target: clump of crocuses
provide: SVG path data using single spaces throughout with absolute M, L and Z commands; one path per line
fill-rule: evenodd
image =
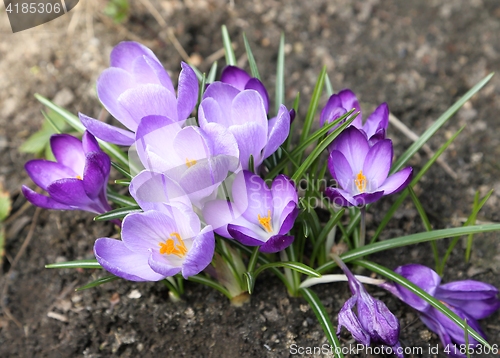
M 56 162 L 40 159 L 28 161 L 24 167 L 31 179 L 42 189 L 47 192 L 48 196 L 40 194 L 26 186 L 22 187 L 23 194 L 32 204 L 46 209 L 67 210 L 82 210 L 100 214 L 112 210 L 107 201 L 106 192 L 111 163 L 109 156 L 101 150 L 96 140 L 89 132 L 85 132 L 81 140 L 67 134 L 52 135 L 50 143 Z
M 467 325 L 486 338 L 477 320 L 488 317 L 500 308 L 499 289 L 489 284 L 474 280 L 468 280 L 456 281 L 441 285 L 441 278 L 436 272 L 429 268 L 418 264 L 410 264 L 398 267 L 394 271 L 415 284 L 438 300 L 442 302 L 462 319 L 466 320 Z M 466 344 L 464 330 L 437 309 L 432 306 L 425 300 L 419 297 L 405 288 L 395 283 L 386 283 L 381 285 L 404 302 L 420 312 L 420 318 L 427 327 L 438 334 L 446 350 L 451 356 L 462 357 L 467 355 L 460 353 L 458 346 Z M 479 343 L 469 334 L 468 341 L 469 346 L 475 346 Z

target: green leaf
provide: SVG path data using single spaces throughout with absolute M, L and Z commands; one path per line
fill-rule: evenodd
M 223 44 L 225 51 L 225 57 L 227 65 L 236 66 L 236 59 L 232 46 L 231 40 L 226 26 L 222 24 L 222 36 Z
M 243 33 L 243 36 L 244 44 L 248 60 L 251 72 L 252 77 L 256 78 L 260 80 L 260 76 L 255 59 L 252 52 L 250 45 L 248 41 L 245 33 Z
M 112 162 L 111 161 L 111 166 L 121 173 L 123 175 L 128 179 L 132 179 L 133 177 L 128 170 L 123 167 L 119 164 Z
M 121 219 L 128 215 L 128 214 L 138 212 L 142 212 L 142 209 L 137 205 L 132 205 L 134 206 L 129 206 L 112 210 L 100 215 L 98 215 L 94 217 L 94 221 L 106 221 L 110 220 Z
M 444 304 L 410 281 L 394 272 L 384 267 L 372 262 L 363 260 L 355 260 L 353 263 L 386 277 L 400 285 L 426 301 L 445 315 L 462 329 L 466 330 L 466 325 L 463 320 Z M 489 343 L 479 334 L 471 328 L 469 326 L 470 335 L 480 342 L 488 347 L 490 347 Z
M 123 185 L 126 186 L 130 186 L 131 182 L 131 180 L 129 179 L 117 179 L 116 181 L 115 179 L 115 184 Z
M 273 262 L 259 266 L 253 273 L 255 278 L 262 272 L 267 269 L 270 268 L 284 267 L 310 276 L 316 277 L 320 277 L 321 275 L 320 273 L 308 266 L 302 263 L 293 261 L 281 261 L 279 262 Z
M 326 73 L 326 66 L 324 66 L 321 71 L 315 86 L 311 99 L 300 138 L 300 143 L 304 142 L 308 136 L 314 120 L 321 96 L 323 90 Z M 298 157 L 301 159 L 302 156 Z
M 284 74 L 285 68 L 284 70 L 285 52 L 285 37 L 283 32 L 280 38 L 280 43 L 278 52 L 277 63 L 277 67 L 275 95 L 275 112 L 278 113 L 279 111 L 280 105 L 285 103 L 285 87 Z
M 342 209 L 338 211 L 335 215 L 332 215 L 328 222 L 327 222 L 323 228 L 314 244 L 313 249 L 310 260 L 311 260 L 311 266 L 315 266 L 313 264 L 317 256 L 320 249 L 323 245 L 326 239 L 328 234 L 337 224 L 342 217 L 346 209 L 342 208 Z
M 227 289 L 218 283 L 200 274 L 197 275 L 188 277 L 188 280 L 194 282 L 200 283 L 212 288 L 215 289 L 223 294 L 229 299 L 231 300 L 233 298 L 232 296 Z
M 80 260 L 57 263 L 56 263 L 45 265 L 45 268 L 54 269 L 80 268 L 89 269 L 101 269 L 102 267 L 97 261 L 96 259 L 91 259 L 89 260 Z
M 124 195 L 119 194 L 113 191 L 108 187 L 107 192 L 107 198 L 113 202 L 123 207 L 137 206 L 137 202 L 132 198 Z
M 418 233 L 374 243 L 351 250 L 340 256 L 344 262 L 348 262 L 357 259 L 379 252 L 400 247 L 451 237 L 462 235 L 474 234 L 479 233 L 496 231 L 500 231 L 500 224 L 487 224 L 483 225 L 477 225 L 464 227 L 436 230 L 429 232 Z M 336 266 L 335 262 L 329 262 L 317 268 L 316 271 L 322 274 Z
M 55 104 L 46 98 L 37 93 L 33 96 L 44 105 L 62 117 L 67 123 L 78 131 L 78 132 L 83 133 L 86 129 L 80 121 L 79 118 L 67 110 Z M 121 151 L 119 147 L 101 140 L 97 139 L 103 150 L 118 161 L 121 166 L 127 167 L 129 166 L 128 159 L 126 155 Z
M 300 288 L 299 291 L 305 299 L 309 304 L 316 316 L 323 330 L 335 353 L 335 357 L 343 358 L 342 349 L 340 342 L 336 336 L 334 327 L 327 313 L 325 308 L 321 302 L 319 298 L 311 289 L 307 288 Z
M 329 97 L 333 95 L 334 92 L 332 86 L 330 79 L 328 75 L 329 74 L 326 74 L 325 81 L 325 87 L 326 93 Z
M 218 65 L 217 61 L 215 61 L 212 65 L 210 69 L 209 73 L 206 79 L 206 83 L 211 83 L 215 81 Z M 203 94 L 205 87 L 204 85 L 202 88 L 201 86 L 201 95 Z
M 75 290 L 76 291 L 82 291 L 91 288 L 110 282 L 111 282 L 116 280 L 120 278 L 114 275 L 109 275 L 98 279 L 86 285 L 80 287 Z
M 11 201 L 9 193 L 5 190 L 4 190 L 2 185 L 0 183 L 0 223 L 4 221 L 9 215 L 11 210 Z
M 431 138 L 433 134 L 453 116 L 465 103 L 485 85 L 490 81 L 494 73 L 490 73 L 472 88 L 435 121 L 419 138 L 419 139 L 412 144 L 398 159 L 393 165 L 391 169 L 390 174 L 394 173 L 400 170 L 413 155 Z

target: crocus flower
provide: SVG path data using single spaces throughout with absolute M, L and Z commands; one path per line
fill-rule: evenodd
M 483 336 L 485 336 L 477 321 L 490 315 L 500 308 L 500 301 L 498 297 L 499 290 L 490 284 L 473 280 L 456 281 L 441 285 L 441 278 L 436 272 L 429 268 L 418 264 L 410 264 L 398 267 L 394 271 L 412 282 L 443 303 L 461 318 L 467 321 L 467 325 Z M 406 289 L 395 283 L 387 283 L 380 285 L 421 313 L 421 319 L 430 329 L 438 334 L 449 355 L 456 357 L 465 357 L 455 345 L 461 345 L 465 344 L 464 330 L 446 316 L 423 299 Z M 479 343 L 469 334 L 469 344 L 474 346 Z
M 323 109 L 320 116 L 320 125 L 322 126 L 326 123 L 330 123 L 337 119 L 354 108 L 360 114 L 352 121 L 351 125 L 363 131 L 363 132 L 369 140 L 370 145 L 374 144 L 378 141 L 386 138 L 386 132 L 389 121 L 389 111 L 387 103 L 381 103 L 367 119 L 365 123 L 362 122 L 362 115 L 358 100 L 353 92 L 349 89 L 345 89 L 336 94 L 332 95 Z
M 49 196 L 37 193 L 26 186 L 22 188 L 23 194 L 32 204 L 47 209 L 70 210 L 82 210 L 102 214 L 112 209 L 107 202 L 106 193 L 107 182 L 109 175 L 111 162 L 109 156 L 101 150 L 95 138 L 90 133 L 85 132 L 81 140 L 67 134 L 61 134 L 53 135 L 50 139 L 51 148 L 57 162 L 39 159 L 28 161 L 25 165 L 25 169 L 32 180 L 41 188 L 47 192 Z
M 400 346 L 399 339 L 400 326 L 398 320 L 382 301 L 373 298 L 351 272 L 343 262 L 339 260 L 339 265 L 348 279 L 349 287 L 353 296 L 347 300 L 338 315 L 338 324 L 337 335 L 339 335 L 342 327 L 346 328 L 356 340 L 369 347 L 370 343 L 385 345 L 391 347 L 393 352 L 399 357 L 403 357 L 402 350 Z M 354 313 L 354 306 L 358 310 Z
M 239 168 L 238 148 L 235 138 L 226 128 L 212 124 L 208 124 L 202 128 L 191 126 L 181 127 L 178 122 L 169 122 L 167 118 L 159 116 L 146 116 L 142 121 L 137 130 L 136 137 L 136 144 L 137 152 L 142 163 L 149 170 L 165 174 L 178 183 L 187 194 L 195 206 L 201 207 L 206 199 L 216 192 L 217 188 L 230 172 L 234 172 Z
M 212 226 L 217 234 L 227 238 L 232 238 L 247 246 L 259 246 L 260 251 L 266 253 L 273 253 L 283 250 L 293 242 L 294 237 L 287 234 L 291 229 L 298 214 L 298 196 L 295 187 L 285 175 L 277 176 L 269 189 L 262 178 L 248 171 L 241 171 L 235 177 L 232 188 L 232 201 L 216 200 L 206 203 L 203 209 L 203 215 L 208 224 Z
M 235 138 L 238 146 L 240 161 L 243 169 L 249 169 L 249 160 L 252 155 L 255 166 L 251 169 L 256 172 L 263 161 L 275 152 L 288 136 L 290 129 L 290 115 L 286 107 L 282 105 L 276 117 L 268 121 L 262 96 L 257 91 L 248 89 L 241 91 L 229 84 L 220 82 L 215 82 L 209 85 L 199 108 L 199 124 L 203 130 L 212 122 L 217 127 L 227 128 Z
M 130 146 L 134 141 L 134 134 L 142 118 L 149 115 L 160 115 L 181 123 L 187 119 L 195 106 L 198 98 L 198 82 L 194 71 L 186 63 L 181 63 L 182 70 L 179 77 L 177 97 L 170 77 L 152 51 L 146 47 L 136 42 L 122 42 L 113 49 L 110 58 L 110 68 L 103 71 L 97 82 L 97 93 L 100 100 L 109 113 L 124 125 L 128 130 L 121 129 L 93 119 L 83 114 L 79 114 L 80 119 L 87 129 L 97 137 L 111 143 Z
M 370 147 L 368 140 L 364 134 L 354 126 L 350 126 L 341 133 L 334 141 L 336 149 L 331 151 L 328 163 L 329 170 L 340 187 L 335 188 L 329 187 L 324 192 L 334 204 L 345 206 L 363 206 L 373 202 L 385 195 L 391 194 L 406 188 L 411 178 L 412 168 L 408 167 L 388 177 L 392 161 L 393 151 L 392 142 L 388 139 L 381 140 Z
M 199 218 L 189 207 L 175 206 L 165 207 L 160 211 L 151 210 L 145 212 L 129 214 L 123 221 L 122 230 L 122 240 L 107 238 L 99 238 L 94 245 L 94 252 L 98 261 L 103 268 L 115 275 L 131 281 L 156 281 L 181 273 L 185 279 L 197 274 L 206 268 L 211 262 L 215 247 L 215 239 L 211 226 L 201 227 Z

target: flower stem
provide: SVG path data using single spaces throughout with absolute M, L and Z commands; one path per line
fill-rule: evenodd
M 362 247 L 365 245 L 366 229 L 366 219 L 365 221 L 366 213 L 366 209 L 364 206 L 360 208 L 360 215 L 361 213 L 360 221 L 360 225 L 359 238 L 358 247 Z

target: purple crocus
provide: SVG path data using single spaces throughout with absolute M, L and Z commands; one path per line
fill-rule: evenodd
M 374 202 L 382 197 L 404 189 L 408 184 L 411 178 L 412 168 L 408 167 L 392 175 L 388 176 L 392 161 L 393 151 L 392 141 L 388 139 L 380 140 L 371 147 L 365 134 L 354 126 L 350 126 L 341 133 L 334 141 L 335 149 L 331 151 L 328 163 L 329 170 L 338 184 L 337 188 L 329 187 L 324 192 L 334 204 L 342 206 L 362 206 Z
M 374 144 L 378 141 L 386 138 L 386 133 L 389 122 L 389 111 L 387 103 L 381 103 L 367 119 L 365 123 L 362 122 L 362 115 L 360 106 L 355 94 L 350 89 L 345 89 L 336 94 L 332 95 L 323 109 L 320 116 L 320 125 L 322 126 L 326 123 L 330 123 L 337 119 L 354 108 L 359 114 L 353 121 L 351 125 L 363 131 L 369 141 L 370 145 Z
M 344 263 L 338 259 L 337 262 L 348 279 L 349 287 L 353 296 L 347 300 L 338 315 L 338 324 L 337 335 L 340 334 L 342 327 L 346 328 L 356 340 L 367 346 L 372 343 L 384 345 L 391 347 L 393 352 L 399 357 L 403 357 L 402 350 L 399 341 L 399 336 L 400 328 L 399 321 L 383 302 L 372 297 L 363 286 L 350 271 Z M 357 312 L 353 312 L 356 305 Z
M 234 86 L 221 82 L 215 82 L 209 85 L 199 108 L 199 125 L 204 130 L 210 123 L 217 127 L 226 128 L 235 138 L 238 146 L 240 161 L 243 169 L 251 169 L 256 173 L 260 165 L 266 158 L 273 154 L 286 139 L 290 130 L 290 114 L 285 106 L 281 106 L 276 117 L 268 121 L 264 102 L 259 92 L 249 89 L 241 91 Z M 255 167 L 250 168 L 249 161 L 252 155 Z
M 182 124 L 189 116 L 197 102 L 198 96 L 198 80 L 193 70 L 186 63 L 181 63 L 182 70 L 179 77 L 177 97 L 170 77 L 152 51 L 146 47 L 136 42 L 122 42 L 113 49 L 110 58 L 110 68 L 103 71 L 97 82 L 97 93 L 100 100 L 109 113 L 124 125 L 128 130 L 121 129 L 96 120 L 83 114 L 79 114 L 80 119 L 87 129 L 97 137 L 111 143 L 130 146 L 134 141 L 134 134 L 142 118 L 149 115 L 160 115 Z
M 232 85 L 240 91 L 251 89 L 256 90 L 260 94 L 263 100 L 266 113 L 270 112 L 269 111 L 269 96 L 267 91 L 265 87 L 262 82 L 258 79 L 250 76 L 247 72 L 240 68 L 235 66 L 226 66 L 222 71 L 220 81 Z
M 287 177 L 280 175 L 275 178 L 270 189 L 262 178 L 248 171 L 241 171 L 235 177 L 232 188 L 232 201 L 216 200 L 208 202 L 203 209 L 203 215 L 208 224 L 212 226 L 217 234 L 227 238 L 232 238 L 247 246 L 259 246 L 260 251 L 266 253 L 273 253 L 283 250 L 293 242 L 294 237 L 287 234 L 291 229 L 298 214 L 298 196 L 295 187 Z
M 473 280 L 456 281 L 441 285 L 441 278 L 436 272 L 429 268 L 418 264 L 410 264 L 398 267 L 394 271 L 418 286 L 443 303 L 461 318 L 467 321 L 467 325 L 483 336 L 486 337 L 477 320 L 487 317 L 500 308 L 499 290 L 490 284 Z M 438 334 L 449 355 L 456 357 L 465 357 L 457 346 L 465 344 L 464 330 L 441 312 L 432 306 L 426 301 L 396 283 L 386 283 L 381 286 L 421 313 L 421 319 L 427 327 Z M 474 346 L 479 343 L 469 334 L 469 344 Z
M 26 186 L 21 187 L 23 194 L 32 204 L 46 209 L 67 210 L 82 210 L 100 214 L 107 212 L 111 209 L 107 201 L 106 192 L 111 163 L 108 155 L 101 150 L 95 138 L 90 133 L 84 132 L 82 141 L 68 134 L 61 134 L 53 135 L 50 139 L 51 148 L 57 162 L 40 159 L 28 161 L 25 165 L 25 169 L 32 180 L 41 188 L 47 192 L 49 196 L 37 193 Z
M 191 126 L 181 127 L 178 122 L 169 122 L 168 118 L 157 116 L 146 116 L 138 127 L 136 135 L 136 146 L 139 157 L 143 165 L 149 170 L 165 174 L 178 183 L 187 194 L 195 206 L 201 207 L 206 199 L 216 192 L 217 188 L 230 172 L 236 172 L 239 166 L 238 148 L 235 138 L 226 128 L 212 124 L 208 124 L 202 128 Z
M 179 206 L 166 206 L 160 211 L 152 210 L 144 212 L 130 214 L 124 218 L 122 229 L 122 240 L 107 238 L 100 238 L 95 242 L 94 249 L 95 256 L 102 267 L 114 275 L 133 281 L 156 281 L 180 273 L 185 278 L 198 274 L 210 264 L 214 253 L 215 245 L 215 239 L 211 226 L 201 227 L 199 218 L 189 207 Z

